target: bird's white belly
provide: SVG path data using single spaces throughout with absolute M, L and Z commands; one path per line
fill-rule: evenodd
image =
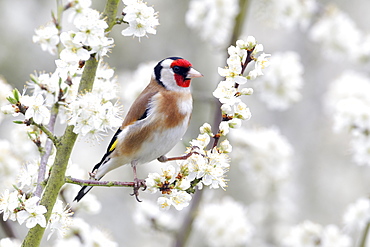
M 167 154 L 181 139 L 185 133 L 187 128 L 187 123 L 186 125 L 180 126 L 165 130 L 161 132 L 155 133 L 153 134 L 153 138 L 149 141 L 145 141 L 142 146 L 138 156 L 133 158 L 140 164 L 146 163 L 156 159 L 163 155 Z

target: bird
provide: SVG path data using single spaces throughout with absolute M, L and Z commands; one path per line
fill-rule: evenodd
M 123 165 L 130 164 L 133 170 L 134 182 L 134 195 L 139 202 L 138 191 L 141 186 L 145 186 L 144 180 L 137 179 L 136 165 L 147 163 L 156 159 L 162 162 L 168 159 L 164 156 L 181 140 L 189 125 L 193 107 L 192 105 L 193 101 L 190 87 L 191 79 L 204 76 L 201 73 L 194 69 L 191 63 L 186 59 L 179 57 L 168 57 L 158 62 L 154 69 L 149 83 L 132 104 L 121 126 L 114 135 L 107 148 L 106 152 L 99 163 L 94 166 L 90 175 L 90 179 L 99 180 L 109 172 Z M 83 186 L 73 201 L 79 202 L 92 188 L 92 186 Z

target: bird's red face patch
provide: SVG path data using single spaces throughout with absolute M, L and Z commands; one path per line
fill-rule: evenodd
M 174 77 L 178 86 L 183 87 L 189 87 L 191 79 L 190 78 L 186 78 L 187 74 L 187 73 L 192 66 L 192 64 L 188 61 L 184 59 L 178 59 L 174 61 L 173 61 L 171 65 L 171 67 L 174 71 Z

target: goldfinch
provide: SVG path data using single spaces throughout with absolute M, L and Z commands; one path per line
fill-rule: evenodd
M 177 143 L 184 135 L 188 127 L 190 121 L 192 110 L 192 97 L 190 89 L 191 78 L 202 77 L 202 74 L 195 70 L 190 62 L 180 57 L 170 57 L 160 61 L 154 68 L 151 80 L 147 87 L 145 88 L 131 106 L 121 126 L 117 131 L 110 142 L 106 152 L 100 162 L 94 166 L 90 175 L 90 179 L 99 180 L 110 171 L 126 164 L 132 164 L 135 185 L 133 194 L 138 201 L 138 191 L 144 180 L 137 179 L 136 166 L 157 159 L 162 161 L 166 160 L 165 156 Z M 83 186 L 77 195 L 74 200 L 80 201 L 92 188 L 92 186 Z

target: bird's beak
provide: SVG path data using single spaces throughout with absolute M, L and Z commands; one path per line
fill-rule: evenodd
M 203 75 L 199 72 L 193 68 L 191 68 L 188 73 L 187 76 L 187 78 L 192 78 L 203 77 Z

